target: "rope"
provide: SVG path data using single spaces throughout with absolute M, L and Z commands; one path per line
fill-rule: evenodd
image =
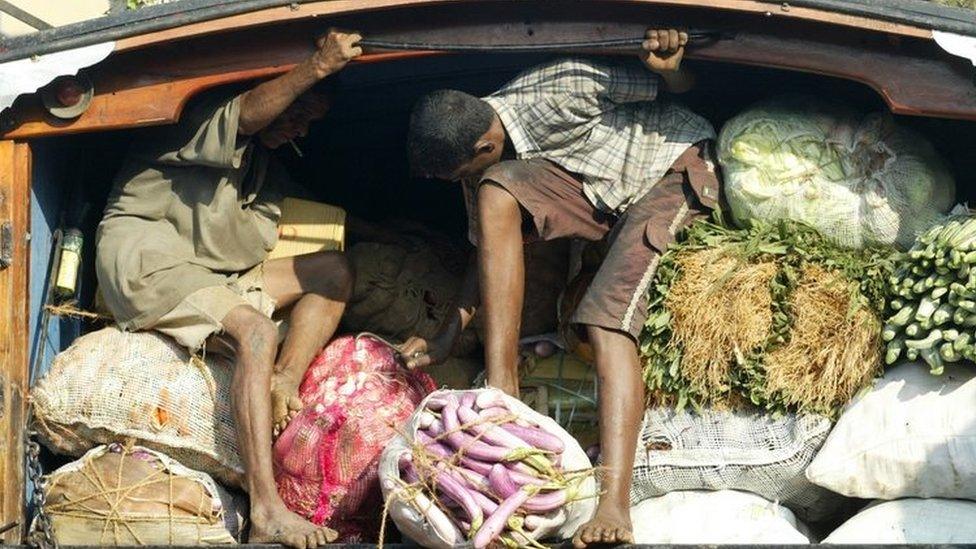
M 160 519 L 165 519 L 168 529 L 167 534 L 170 546 L 180 542 L 176 534 L 179 525 L 196 525 L 196 543 L 200 544 L 210 538 L 206 538 L 202 529 L 204 525 L 215 525 L 221 522 L 220 512 L 214 519 L 207 519 L 208 490 L 201 486 L 196 516 L 179 516 L 175 505 L 177 476 L 162 461 L 152 473 L 136 482 L 123 487 L 126 459 L 133 460 L 131 447 L 125 447 L 120 455 L 115 477 L 115 487 L 109 487 L 94 461 L 108 453 L 89 456 L 78 469 L 52 479 L 51 491 L 70 473 L 76 473 L 96 489 L 80 499 L 70 499 L 65 493 L 63 502 L 48 505 L 47 510 L 48 515 L 77 519 L 102 522 L 99 543 L 105 543 L 110 533 L 115 546 L 134 542 L 139 545 L 146 545 L 134 524 L 160 524 Z M 125 505 L 134 502 L 164 503 L 167 509 L 166 516 L 125 514 Z M 151 487 L 163 482 L 167 483 L 168 498 L 164 501 L 134 497 L 133 493 L 138 490 Z M 210 513 L 213 509 L 212 503 L 217 494 L 210 494 Z M 132 541 L 123 539 L 123 531 L 129 534 Z M 195 479 L 186 478 L 187 483 L 193 483 Z M 106 508 L 97 508 L 100 503 Z

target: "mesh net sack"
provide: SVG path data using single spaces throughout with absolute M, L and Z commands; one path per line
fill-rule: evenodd
M 722 490 L 731 489 L 751 492 L 788 507 L 804 520 L 817 521 L 829 516 L 840 508 L 844 498 L 809 482 L 804 473 L 828 435 L 832 424 L 826 417 L 810 414 L 801 415 L 785 414 L 779 417 L 760 413 L 705 411 L 699 413 L 679 412 L 666 408 L 654 408 L 646 411 L 636 452 L 631 494 L 631 504 L 679 490 Z
M 78 460 L 62 467 L 48 477 L 45 511 L 52 521 L 56 541 L 62 545 L 204 545 L 237 543 L 225 523 L 226 510 L 215 483 L 208 475 L 188 469 L 163 454 L 141 447 L 126 448 L 119 444 L 95 447 Z
M 168 337 L 152 332 L 127 333 L 111 327 L 82 336 L 54 359 L 50 370 L 32 391 L 36 428 L 45 444 L 57 453 L 79 456 L 99 444 L 111 443 L 123 438 L 133 438 L 137 444 L 163 452 L 189 467 L 212 475 L 227 484 L 239 487 L 243 470 L 239 457 L 230 394 L 232 367 L 226 360 L 210 355 L 204 361 L 194 357 Z
M 333 341 L 310 365 L 300 389 L 300 395 L 305 407 L 276 441 L 274 448 L 275 475 L 279 493 L 289 508 L 317 524 L 336 529 L 342 542 L 374 540 L 379 531 L 382 503 L 377 474 L 378 460 L 383 449 L 405 424 L 421 400 L 435 388 L 429 376 L 420 372 L 408 372 L 399 365 L 392 350 L 384 344 L 368 336 L 346 336 Z
M 930 143 L 917 133 L 895 124 L 890 116 L 879 113 L 864 116 L 841 107 L 806 98 L 790 98 L 760 104 L 731 119 L 723 128 L 719 137 L 719 160 L 723 168 L 726 196 L 736 221 L 789 219 L 810 225 L 838 244 L 853 248 L 875 245 L 893 245 L 910 246 L 917 234 L 942 219 L 952 206 L 955 198 L 955 185 L 951 172 Z

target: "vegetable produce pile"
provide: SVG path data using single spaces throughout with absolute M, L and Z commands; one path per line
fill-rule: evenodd
M 497 541 L 509 547 L 541 546 L 534 540 L 566 521 L 568 507 L 577 502 L 593 498 L 592 470 L 577 444 L 569 452 L 566 438 L 553 433 L 550 426 L 536 423 L 499 390 L 435 392 L 417 412 L 411 426 L 414 430 L 412 445 L 395 456 L 399 477 L 395 491 L 384 480 L 384 490 L 397 499 L 409 501 L 434 531 L 441 544 L 448 546 L 470 541 L 476 549 Z M 586 467 L 571 471 L 572 464 L 579 465 L 581 456 Z M 424 540 L 413 539 L 425 546 Z
M 891 364 L 903 357 L 911 360 L 922 359 L 929 365 L 933 374 L 941 375 L 944 362 L 955 362 L 964 359 L 976 362 L 976 218 L 968 216 L 956 216 L 944 223 L 933 227 L 920 236 L 911 250 L 904 254 L 897 270 L 890 280 L 889 316 L 884 327 L 883 338 L 887 343 L 885 362 Z
M 886 247 L 851 250 L 832 245 L 811 228 L 790 222 L 756 225 L 743 231 L 725 227 L 719 222 L 698 221 L 689 228 L 685 240 L 671 247 L 661 260 L 649 296 L 649 316 L 640 340 L 645 379 L 653 405 L 736 408 L 752 405 L 772 411 L 804 411 L 833 416 L 878 373 L 881 366 L 881 321 L 887 282 L 893 271 L 894 250 Z
M 860 248 L 864 246 L 897 244 L 907 248 L 919 233 L 943 219 L 955 201 L 955 182 L 950 171 L 931 143 L 920 135 L 897 123 L 886 113 L 863 114 L 844 107 L 811 98 L 793 97 L 764 102 L 737 115 L 725 124 L 719 136 L 718 153 L 725 178 L 725 193 L 735 219 L 740 225 L 756 220 L 793 220 L 814 227 L 829 240 L 844 247 Z

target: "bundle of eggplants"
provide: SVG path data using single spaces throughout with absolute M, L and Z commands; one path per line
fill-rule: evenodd
M 419 419 L 413 451 L 402 456 L 399 463 L 401 478 L 409 485 L 418 488 L 415 494 L 434 530 L 447 531 L 455 526 L 465 533 L 476 549 L 484 548 L 496 539 L 511 547 L 531 545 L 541 547 L 530 535 L 543 521 L 544 517 L 578 498 L 581 481 L 592 471 L 564 471 L 560 462 L 566 445 L 561 438 L 518 416 L 509 409 L 502 394 L 496 390 L 429 398 Z

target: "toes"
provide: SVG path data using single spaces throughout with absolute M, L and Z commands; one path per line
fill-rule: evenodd
M 307 549 L 308 547 L 306 539 L 304 536 L 297 536 L 289 542 L 289 540 L 284 540 L 286 545 L 288 545 L 296 549 Z
M 288 407 L 291 411 L 295 411 L 295 412 L 299 411 L 303 408 L 304 404 L 301 399 L 297 396 L 293 396 L 288 399 Z
M 618 539 L 621 543 L 632 544 L 634 543 L 634 539 L 633 534 L 631 530 L 626 528 L 619 528 L 618 531 Z
M 327 542 L 330 543 L 334 542 L 338 537 L 338 532 L 332 528 L 323 527 L 321 530 L 324 534 Z
M 575 549 L 586 549 L 586 543 L 582 539 L 582 530 L 577 532 L 573 539 L 572 543 Z
M 315 532 L 316 546 L 325 546 L 328 542 L 325 535 L 324 531 L 317 529 Z
M 314 530 L 306 534 L 305 539 L 307 548 L 313 548 L 318 546 L 319 544 L 317 540 L 317 535 L 316 537 L 317 530 Z
M 610 544 L 614 543 L 618 541 L 617 537 L 617 533 L 616 529 L 611 527 L 604 529 L 602 535 L 601 540 L 603 543 Z
M 598 543 L 602 541 L 602 534 L 603 530 L 602 527 L 596 526 L 590 526 L 584 532 L 582 538 L 585 543 L 589 544 Z

